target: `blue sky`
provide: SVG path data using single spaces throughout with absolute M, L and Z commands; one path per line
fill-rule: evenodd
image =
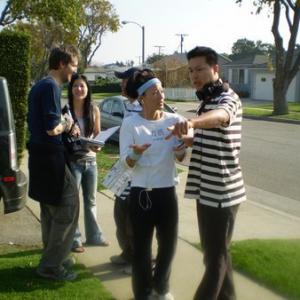
M 273 43 L 273 36 L 271 32 L 272 19 L 267 17 L 267 12 L 265 11 L 259 15 L 250 13 L 253 11 L 252 0 L 245 0 L 241 7 L 235 3 L 235 0 L 132 0 L 110 0 L 121 20 L 134 21 L 145 27 L 145 56 L 151 55 L 159 50 L 153 46 L 165 46 L 160 50 L 165 54 L 170 54 L 176 51 L 180 51 L 180 37 L 175 34 L 187 34 L 184 39 L 183 50 L 189 50 L 197 45 L 204 45 L 209 46 L 221 53 L 223 52 L 230 53 L 233 43 L 240 38 L 245 38 L 256 41 L 261 40 L 264 42 Z M 124 61 L 132 60 L 138 65 L 142 51 L 142 30 L 136 25 L 132 24 L 122 25 L 122 28 L 116 33 L 107 33 L 102 40 L 102 45 L 97 52 L 93 60 L 94 63 L 109 63 L 117 61 Z M 3 4 L 6 0 L 0 0 L 0 9 Z M 287 37 L 287 31 L 283 31 L 283 37 Z

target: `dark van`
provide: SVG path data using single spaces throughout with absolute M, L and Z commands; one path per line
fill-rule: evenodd
M 24 207 L 27 193 L 27 180 L 23 172 L 19 168 L 17 162 L 17 157 L 16 138 L 14 121 L 11 107 L 6 78 L 0 77 L 0 201 L 3 201 L 4 211 L 5 214 L 17 211 Z

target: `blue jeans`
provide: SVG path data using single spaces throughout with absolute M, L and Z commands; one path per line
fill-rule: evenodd
M 90 244 L 96 244 L 104 240 L 105 240 L 100 226 L 97 221 L 97 208 L 96 204 L 97 182 L 97 168 L 96 161 L 84 161 L 80 162 L 71 162 L 71 170 L 75 178 L 77 185 L 79 191 L 82 186 L 83 201 L 84 205 L 84 221 L 86 238 L 86 242 Z M 73 243 L 73 247 L 82 246 L 81 235 L 78 224 L 77 226 Z

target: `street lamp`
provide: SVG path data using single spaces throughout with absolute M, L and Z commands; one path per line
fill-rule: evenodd
M 145 59 L 145 27 L 136 22 L 132 21 L 122 21 L 121 23 L 124 25 L 131 23 L 135 24 L 141 28 L 142 30 L 142 65 L 144 65 Z

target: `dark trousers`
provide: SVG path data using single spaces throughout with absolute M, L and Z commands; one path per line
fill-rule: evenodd
M 124 200 L 116 196 L 114 207 L 114 218 L 116 226 L 116 236 L 120 247 L 122 251 L 121 256 L 126 260 L 131 263 L 133 254 L 132 235 L 132 227 L 130 222 L 129 211 L 129 206 L 130 196 L 126 196 L 128 197 Z
M 177 241 L 178 223 L 178 208 L 176 192 L 174 187 L 153 189 L 151 191 L 147 191 L 143 188 L 132 187 L 130 197 L 130 216 L 132 224 L 133 234 L 133 243 L 134 249 L 132 283 L 134 295 L 137 300 L 146 300 L 153 288 L 159 293 L 166 293 L 169 289 L 169 279 L 171 271 L 171 263 L 175 253 Z M 156 229 L 158 245 L 156 265 L 153 275 L 152 273 L 151 254 L 154 229 Z
M 61 268 L 62 262 L 66 259 L 70 252 L 73 239 L 79 216 L 79 195 L 75 180 L 72 175 L 67 165 L 65 168 L 65 175 L 62 196 L 62 203 L 58 206 L 40 203 L 41 213 L 41 226 L 42 232 L 43 250 L 40 265 L 41 268 L 50 268 L 57 269 Z
M 194 300 L 231 300 L 236 299 L 233 281 L 231 257 L 229 250 L 230 243 L 232 236 L 236 214 L 238 209 L 239 205 L 223 208 L 216 208 L 200 204 L 197 200 L 197 210 L 198 222 L 201 244 L 204 256 L 205 272 L 194 297 Z

